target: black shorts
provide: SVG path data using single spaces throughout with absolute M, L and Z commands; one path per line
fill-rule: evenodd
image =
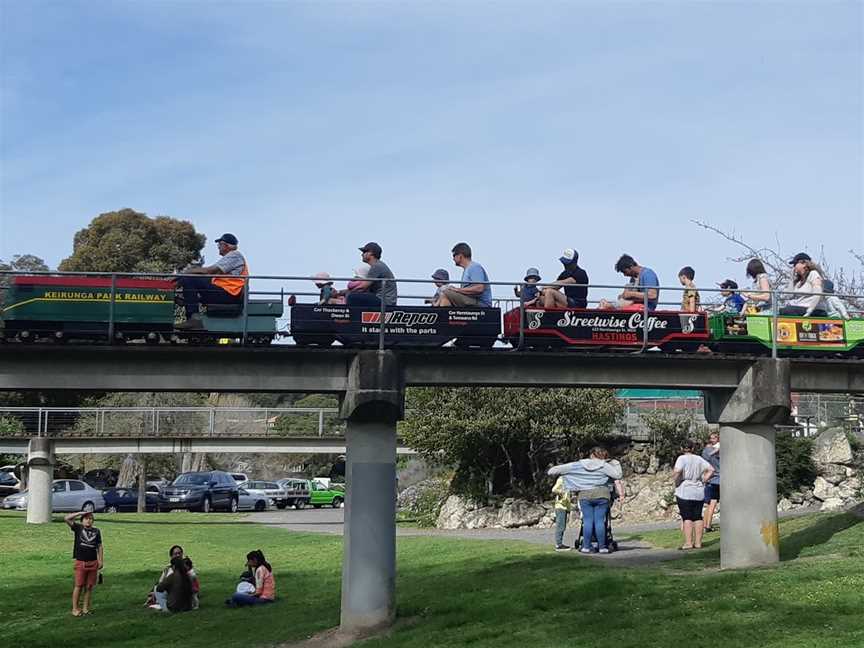
M 704 486 L 704 502 L 707 504 L 713 500 L 720 501 L 720 484 L 713 484 L 709 483 Z
M 676 497 L 678 508 L 682 519 L 686 521 L 701 521 L 702 519 L 703 500 L 687 500 Z

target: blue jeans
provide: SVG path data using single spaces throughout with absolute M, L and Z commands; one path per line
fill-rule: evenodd
M 555 520 L 556 524 L 555 531 L 555 541 L 556 547 L 562 545 L 563 545 L 563 537 L 565 532 L 568 516 L 568 511 L 555 508 Z
M 186 276 L 177 278 L 178 283 L 182 288 L 185 310 L 188 317 L 193 314 L 197 314 L 199 310 L 199 304 L 229 304 L 240 303 L 244 300 L 242 292 L 235 297 L 218 286 L 213 284 L 211 278 L 203 277 Z
M 601 498 L 596 499 L 580 500 L 580 507 L 582 512 L 583 524 L 583 533 L 582 546 L 587 549 L 591 549 L 591 541 L 592 537 L 596 537 L 598 544 L 598 549 L 606 548 L 606 532 L 605 523 L 607 511 L 609 510 L 609 499 Z
M 235 606 L 268 604 L 274 601 L 270 599 L 265 599 L 247 594 L 238 593 L 234 593 L 231 598 L 231 604 Z

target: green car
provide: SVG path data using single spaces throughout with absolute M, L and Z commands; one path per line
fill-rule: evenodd
M 343 504 L 345 500 L 345 495 L 344 486 L 339 484 L 334 484 L 329 487 L 325 486 L 320 482 L 314 480 L 310 482 L 310 504 L 316 508 L 320 508 L 326 505 L 335 508 L 340 508 Z

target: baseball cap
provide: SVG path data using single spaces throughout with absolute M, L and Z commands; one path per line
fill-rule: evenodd
M 718 284 L 720 288 L 725 289 L 738 289 L 738 284 L 734 280 L 728 279 L 721 282 L 723 283 Z
M 440 268 L 434 271 L 431 276 L 432 279 L 440 281 L 449 281 L 449 273 L 446 269 Z
M 797 254 L 789 261 L 789 265 L 793 266 L 801 261 L 812 261 L 811 257 L 807 254 L 803 252 Z
M 563 251 L 562 256 L 558 258 L 562 264 L 567 265 L 574 263 L 578 261 L 578 252 L 571 248 L 568 248 Z
M 355 269 L 354 274 L 355 277 L 364 279 L 368 277 L 368 275 L 370 268 L 369 264 L 363 263 Z
M 833 280 L 828 279 L 823 279 L 823 293 L 834 293 L 835 289 Z
M 539 280 L 541 279 L 538 268 L 530 267 L 526 270 L 525 279 L 526 281 L 530 278 L 535 277 Z
M 225 233 L 220 237 L 216 239 L 216 243 L 220 242 L 224 242 L 231 245 L 238 245 L 238 240 L 236 236 L 230 233 Z
M 371 253 L 378 258 L 380 258 L 382 253 L 382 248 L 378 243 L 374 242 L 369 242 L 363 246 L 358 249 L 362 252 L 367 252 Z
M 316 285 L 320 286 L 324 285 L 328 283 L 332 283 L 329 273 L 325 272 L 319 272 L 314 275 L 314 280 Z

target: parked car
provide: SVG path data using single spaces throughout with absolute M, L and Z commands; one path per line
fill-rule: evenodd
M 137 512 L 138 502 L 138 488 L 114 488 L 103 491 L 103 495 L 105 502 L 105 513 L 128 512 Z M 145 511 L 157 511 L 159 507 L 158 501 L 159 489 L 154 485 L 147 485 L 145 491 Z
M 244 473 L 229 473 L 233 479 L 237 482 L 238 486 L 245 486 L 249 480 L 248 476 Z
M 104 511 L 105 503 L 102 493 L 80 480 L 54 480 L 52 488 L 52 510 L 56 512 L 77 511 Z M 3 501 L 3 509 L 11 509 L 26 510 L 29 497 L 29 491 L 24 491 L 18 494 L 6 497 Z
M 301 509 L 310 504 L 310 489 L 308 480 L 292 478 L 285 478 L 277 481 L 285 493 L 285 506 L 293 506 L 297 509 Z
M 333 484 L 326 486 L 319 481 L 313 480 L 310 483 L 310 502 L 313 507 L 320 508 L 326 505 L 335 508 L 340 508 L 343 504 L 345 500 L 345 493 L 341 485 Z
M 88 471 L 82 476 L 82 480 L 94 488 L 101 490 L 112 488 L 116 486 L 119 475 L 118 470 L 101 468 Z
M 0 497 L 19 493 L 20 488 L 20 481 L 12 471 L 0 471 Z
M 260 495 L 266 498 L 269 506 L 276 506 L 281 509 L 284 509 L 286 505 L 286 496 L 285 492 L 277 482 L 250 480 L 242 486 L 250 495 Z
M 266 510 L 268 503 L 268 498 L 259 491 L 251 492 L 241 486 L 238 491 L 238 510 L 247 510 L 262 511 Z
M 163 511 L 169 511 L 173 509 L 186 509 L 207 512 L 218 509 L 234 512 L 238 509 L 239 497 L 239 488 L 236 481 L 229 473 L 219 471 L 184 473 L 180 475 L 160 492 L 158 500 L 159 509 Z

